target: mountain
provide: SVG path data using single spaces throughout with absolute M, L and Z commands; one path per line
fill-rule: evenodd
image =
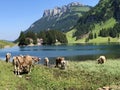
M 118 30 L 120 23 L 119 25 L 120 19 L 120 0 L 100 0 L 98 4 L 93 8 L 89 11 L 82 17 L 78 20 L 77 24 L 74 29 L 76 29 L 76 32 L 74 34 L 75 37 L 76 35 L 77 39 L 86 38 L 83 36 L 88 35 L 90 35 L 90 33 L 95 34 L 97 34 L 98 38 L 100 34 L 100 32 L 101 30 L 105 32 L 106 33 L 108 34 L 102 36 L 106 37 L 109 36 L 116 37 L 118 33 L 120 33 L 119 29 L 118 31 L 117 28 Z M 113 35 L 113 32 L 115 32 L 115 35 Z
M 56 7 L 53 9 L 45 10 L 43 14 L 42 18 L 41 18 L 32 24 L 26 31 L 26 32 L 28 31 L 39 32 L 43 30 L 50 30 L 50 29 L 63 31 L 65 32 L 71 29 L 76 23 L 79 18 L 84 14 L 91 9 L 91 7 L 86 5 L 81 4 L 78 2 L 73 2 L 67 5 L 65 5 L 61 7 Z

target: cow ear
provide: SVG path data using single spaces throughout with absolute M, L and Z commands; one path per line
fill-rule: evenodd
M 18 59 L 17 55 L 16 58 L 17 59 Z

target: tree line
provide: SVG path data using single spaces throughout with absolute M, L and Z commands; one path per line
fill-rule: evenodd
M 119 38 L 120 30 L 120 23 L 116 23 L 118 24 L 114 24 L 116 25 L 112 28 L 105 29 L 101 29 L 99 33 L 98 32 L 98 36 L 96 33 L 90 32 L 88 36 L 85 41 L 86 42 L 87 42 L 91 39 L 97 38 L 97 36 L 104 37 L 108 37 L 117 38 L 115 37 Z
M 18 39 L 15 41 L 20 42 L 18 44 L 19 46 L 24 45 L 28 45 L 32 43 L 33 44 L 37 44 L 38 43 L 37 39 L 42 39 L 42 41 L 43 39 L 42 44 L 51 44 L 49 45 L 54 44 L 58 42 L 61 43 L 68 43 L 66 36 L 63 32 L 56 30 L 49 30 L 47 31 L 40 31 L 39 33 L 35 33 L 31 31 L 25 32 L 21 31 L 20 35 Z
M 120 29 L 120 23 L 118 23 L 112 28 L 104 29 L 100 30 L 99 35 L 99 36 L 104 37 L 108 37 L 109 36 L 113 38 L 118 37 L 119 37 Z

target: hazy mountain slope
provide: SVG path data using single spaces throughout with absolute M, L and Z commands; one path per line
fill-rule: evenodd
M 72 2 L 74 3 L 71 3 L 67 5 L 65 5 L 61 7 L 55 7 L 54 9 L 50 10 L 45 10 L 43 14 L 43 17 L 38 20 L 31 25 L 27 30 L 28 31 L 39 32 L 39 31 L 52 29 L 56 30 L 65 31 L 65 32 L 69 30 L 75 25 L 77 21 L 85 12 L 89 11 L 91 7 L 89 6 L 83 5 L 77 2 Z
M 15 45 L 15 43 L 9 41 L 1 40 L 0 41 L 0 48 L 11 47 Z

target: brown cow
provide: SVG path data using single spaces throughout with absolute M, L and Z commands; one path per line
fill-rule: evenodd
M 12 53 L 7 53 L 6 56 L 6 62 L 10 62 L 11 54 Z
M 34 63 L 39 61 L 40 59 L 41 58 L 30 56 L 31 55 L 28 55 L 24 56 L 17 56 L 13 58 L 13 63 L 15 71 L 16 74 L 16 71 L 19 76 L 20 72 L 29 72 L 27 73 L 31 72 L 31 68 Z
M 24 63 L 23 56 L 15 56 L 13 57 L 13 61 L 14 71 L 16 75 L 19 75 L 22 71 L 22 64 Z
M 104 56 L 100 56 L 97 60 L 98 64 L 102 64 L 106 62 L 106 57 Z
M 40 58 L 33 56 L 27 55 L 23 57 L 24 63 L 22 64 L 22 68 L 23 72 L 29 72 L 27 73 L 31 72 L 31 68 L 35 63 L 39 62 Z
M 23 62 L 22 67 L 23 71 L 27 72 L 31 72 L 31 68 L 33 64 L 33 58 L 31 56 L 27 55 L 23 57 L 24 63 Z
M 61 69 L 65 69 L 66 63 L 65 59 L 63 58 L 65 57 L 57 57 L 56 60 L 56 66 L 54 67 L 59 67 L 59 64 Z
M 44 59 L 44 62 L 45 66 L 48 66 L 49 62 L 49 60 L 46 56 Z

